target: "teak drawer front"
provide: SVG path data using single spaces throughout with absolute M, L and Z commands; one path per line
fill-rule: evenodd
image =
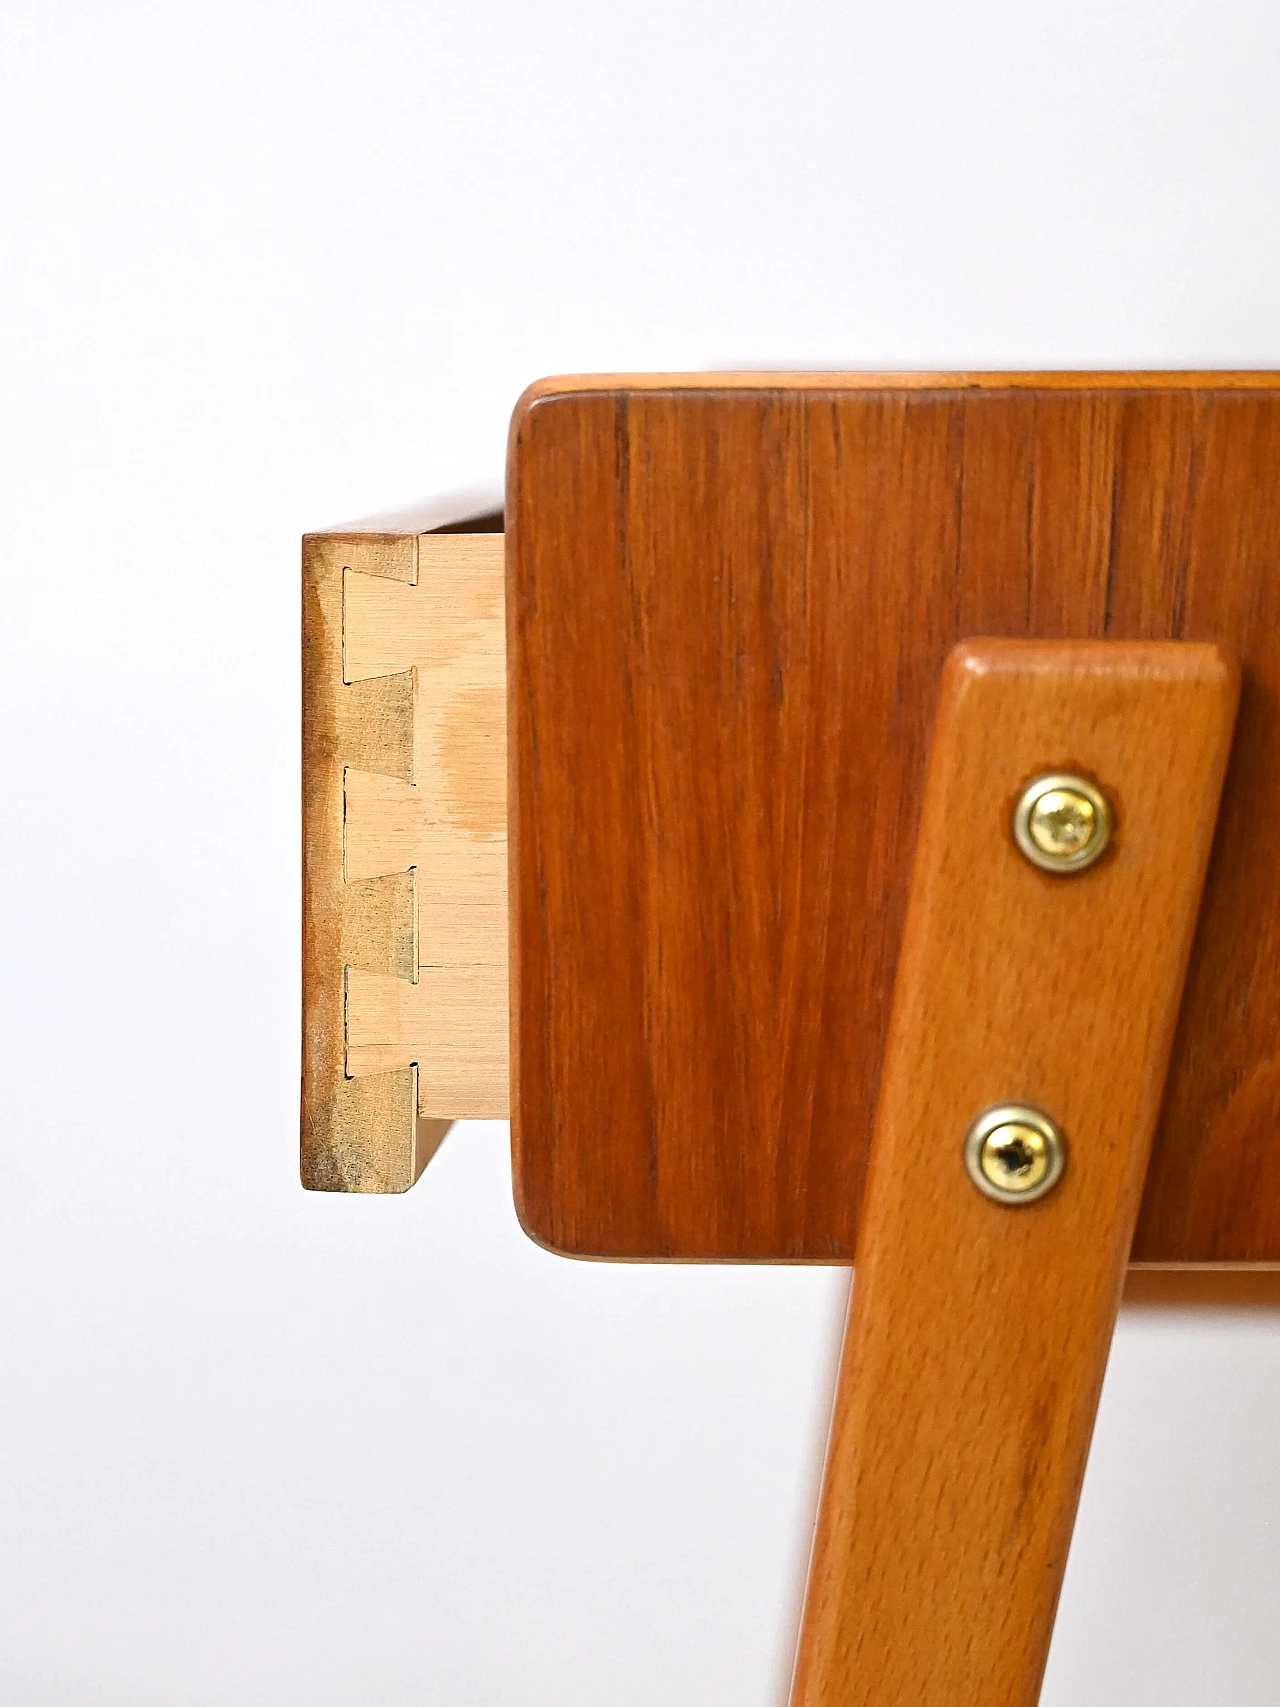
M 692 381 L 547 383 L 525 398 L 512 429 L 507 521 L 514 1153 L 518 1210 L 529 1233 L 552 1247 L 586 1256 L 851 1261 L 940 671 L 949 647 L 966 636 L 1216 640 L 1242 660 L 1243 691 L 1235 744 L 1133 1257 L 1142 1261 L 1280 1261 L 1280 852 L 1271 826 L 1280 785 L 1280 393 L 1261 380 L 1098 378 L 1035 382 Z M 1044 768 L 1087 766 L 1087 754 L 1053 752 Z M 1072 945 L 1046 944 L 1047 971 L 1071 959 Z M 1003 801 L 974 804 L 1006 819 L 1021 776 Z

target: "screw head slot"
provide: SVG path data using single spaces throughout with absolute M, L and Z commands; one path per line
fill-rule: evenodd
M 1031 781 L 1023 790 L 1015 807 L 1012 824 L 1014 839 L 1023 855 L 1038 868 L 1057 875 L 1071 875 L 1094 864 L 1106 850 L 1112 836 L 1113 816 L 1109 801 L 1099 789 L 1086 779 L 1070 773 L 1047 773 Z
M 1045 1196 L 1059 1182 L 1065 1165 L 1065 1139 L 1056 1122 L 1039 1110 L 1021 1104 L 1003 1104 L 987 1109 L 973 1123 L 965 1139 L 964 1158 L 969 1176 L 976 1188 L 992 1200 L 1009 1205 L 1027 1204 Z

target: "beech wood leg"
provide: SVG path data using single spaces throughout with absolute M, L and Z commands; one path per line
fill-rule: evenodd
M 946 665 L 891 1020 L 852 1297 L 793 1690 L 793 1707 L 1031 1707 L 1037 1700 L 1187 963 L 1239 692 L 1236 668 L 1216 647 L 1173 643 L 991 641 L 959 646 Z M 1110 852 L 1090 870 L 1053 876 L 1030 865 L 1010 836 L 1011 809 L 1023 785 L 1041 772 L 1068 769 L 1095 780 L 1114 803 L 1117 825 Z M 1050 1114 L 1066 1133 L 1067 1161 L 1060 1183 L 1040 1200 L 1013 1206 L 988 1200 L 972 1183 L 961 1155 L 966 1129 L 985 1108 L 1000 1103 L 1028 1103 Z

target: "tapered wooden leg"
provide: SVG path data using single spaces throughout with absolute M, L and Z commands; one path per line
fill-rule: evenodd
M 984 642 L 957 648 L 946 669 L 899 969 L 845 1345 L 792 1697 L 794 1707 L 1030 1707 L 1037 1701 L 1166 1066 L 1235 714 L 1237 672 L 1215 647 L 1173 644 Z M 1115 810 L 1114 842 L 1097 865 L 1063 876 L 1037 869 L 1018 848 L 1009 829 L 1015 801 L 1029 779 L 1055 770 L 1076 772 L 1100 786 Z M 1060 1182 L 1036 1201 L 994 1202 L 973 1184 L 962 1153 L 969 1124 L 992 1104 L 1029 1104 L 1061 1126 L 1067 1155 Z M 1014 1177 L 1039 1165 L 1017 1148 L 991 1164 Z

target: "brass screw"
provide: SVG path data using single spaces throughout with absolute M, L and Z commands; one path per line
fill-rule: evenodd
M 1059 875 L 1075 874 L 1099 860 L 1110 842 L 1114 820 L 1108 798 L 1094 785 L 1078 775 L 1051 772 L 1035 779 L 1022 790 L 1013 814 L 1013 836 L 1023 855 L 1040 869 Z
M 1062 1175 L 1065 1162 L 1065 1141 L 1058 1125 L 1041 1111 L 1018 1103 L 990 1107 L 974 1121 L 965 1139 L 964 1158 L 971 1181 L 984 1195 L 1000 1203 L 1016 1205 L 1033 1202 L 1052 1190 Z

